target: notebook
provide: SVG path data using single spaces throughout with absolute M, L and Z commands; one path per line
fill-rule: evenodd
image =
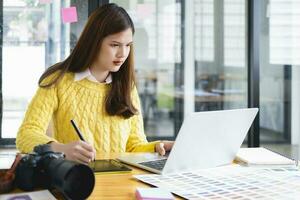
M 0 195 L 0 200 L 56 200 L 56 198 L 47 190 L 39 190 L 41 191 L 26 192 L 22 193 L 6 194 Z
M 295 165 L 295 161 L 283 156 L 279 154 L 262 147 L 257 147 L 259 148 L 240 148 L 236 156 L 235 160 L 241 163 L 249 166 L 268 165 Z
M 196 170 L 224 165 L 232 162 L 246 135 L 258 111 L 258 108 L 250 108 L 246 109 L 225 110 L 219 111 L 195 112 L 185 118 L 178 134 L 171 152 L 167 158 L 156 154 L 146 153 L 148 154 L 140 153 L 135 154 L 131 153 L 121 155 L 118 159 L 123 162 L 148 170 L 152 172 L 162 174 Z
M 16 157 L 16 153 L 8 152 L 1 152 L 0 155 L 0 170 L 5 169 L 9 169 L 11 168 L 14 161 Z
M 163 189 L 164 188 L 137 188 L 136 192 L 136 196 L 137 200 L 173 200 L 175 199 L 173 195 L 168 191 Z

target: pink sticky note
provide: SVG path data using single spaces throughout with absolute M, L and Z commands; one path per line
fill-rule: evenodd
M 150 16 L 152 16 L 150 15 L 154 12 L 155 8 L 153 4 L 138 4 L 137 7 L 136 11 L 139 18 L 144 19 Z
M 76 22 L 78 21 L 77 16 L 77 12 L 76 7 L 71 7 L 67 8 L 62 8 L 62 19 L 63 23 L 69 23 Z
M 52 3 L 52 0 L 39 0 L 40 5 L 41 4 Z

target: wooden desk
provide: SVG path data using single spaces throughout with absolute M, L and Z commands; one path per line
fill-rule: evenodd
M 103 174 L 99 173 L 95 175 L 96 180 L 94 189 L 92 193 L 88 199 L 95 200 L 103 199 L 106 200 L 135 200 L 135 192 L 137 187 L 152 187 L 147 184 L 142 183 L 133 177 L 133 175 L 138 174 L 148 174 L 149 172 L 130 166 L 133 170 L 129 173 L 107 174 L 103 173 Z M 97 159 L 104 159 L 115 158 L 120 154 L 106 155 L 97 156 Z M 24 192 L 19 189 L 15 189 L 10 193 L 15 193 Z M 62 197 L 54 195 L 59 199 Z M 177 197 L 176 199 L 182 199 Z M 3 150 L 6 151 L 8 150 Z
M 119 200 L 119 199 L 126 200 L 135 200 L 135 192 L 137 187 L 152 187 L 147 184 L 145 184 L 139 181 L 133 177 L 133 175 L 138 174 L 148 174 L 149 172 L 130 166 L 133 170 L 129 173 L 117 174 L 97 174 L 96 177 L 96 181 L 94 189 L 92 193 L 88 199 L 92 199 Z M 98 156 L 97 159 L 102 159 L 115 158 L 118 156 L 116 155 L 107 155 L 105 156 Z M 176 199 L 182 199 L 178 197 L 177 197 Z

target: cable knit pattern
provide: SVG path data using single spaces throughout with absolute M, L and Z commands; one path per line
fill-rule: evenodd
M 66 73 L 60 82 L 49 88 L 39 88 L 28 107 L 25 117 L 17 135 L 16 142 L 16 146 L 22 152 L 26 153 L 31 152 L 36 145 L 43 144 L 53 141 L 64 143 L 68 143 L 79 139 L 75 131 L 70 122 L 71 119 L 74 119 L 82 133 L 84 138 L 96 149 L 97 153 L 112 152 L 154 152 L 156 142 L 147 142 L 143 126 L 143 120 L 141 115 L 140 102 L 136 88 L 134 88 L 131 94 L 134 106 L 139 110 L 139 114 L 135 115 L 128 119 L 118 116 L 110 116 L 106 113 L 104 103 L 106 94 L 110 87 L 110 84 L 106 84 L 96 83 L 85 79 L 75 82 L 74 79 L 74 73 Z M 54 129 L 53 138 L 46 135 L 47 128 L 52 118 Z M 50 81 L 55 74 L 46 78 L 44 81 Z

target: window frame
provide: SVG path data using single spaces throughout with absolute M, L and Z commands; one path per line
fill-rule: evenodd
M 249 0 L 248 5 L 247 14 L 248 22 L 247 26 L 249 34 L 247 41 L 248 43 L 247 49 L 248 69 L 248 107 L 259 107 L 259 55 L 257 49 L 259 50 L 259 33 L 260 29 L 259 24 L 260 18 L 259 12 L 261 8 L 260 0 Z M 2 82 L 2 56 L 3 34 L 3 0 L 0 6 L 0 147 L 15 147 L 15 138 L 2 138 L 2 129 L 3 107 Z M 259 114 L 255 120 L 253 125 L 249 132 L 248 137 L 248 147 L 259 146 Z M 90 15 L 93 10 L 100 6 L 104 4 L 109 3 L 109 0 L 88 0 L 88 15 Z M 175 130 L 178 130 L 182 122 L 181 116 L 178 123 L 175 123 Z M 184 71 L 184 67 L 181 63 L 180 68 L 180 72 Z M 175 139 L 172 137 L 162 138 L 161 137 L 158 139 Z M 182 12 L 181 20 L 184 20 L 184 14 L 186 13 Z M 156 137 L 150 137 L 149 140 L 153 140 L 157 139 Z M 182 2 L 182 9 L 184 9 L 184 1 L 180 1 Z M 184 31 L 182 26 L 182 37 L 184 37 L 183 33 Z M 175 105 L 181 104 L 175 101 Z M 182 48 L 182 55 L 185 49 Z M 184 39 L 182 44 L 183 46 Z
M 0 147 L 5 148 L 10 148 L 15 147 L 16 138 L 3 138 L 2 135 L 2 128 L 3 110 L 3 103 L 2 84 L 2 64 L 3 57 L 2 59 L 3 43 L 3 6 L 4 2 L 2 1 L 1 0 L 0 7 Z M 88 15 L 89 15 L 98 7 L 104 4 L 108 3 L 108 0 L 88 0 Z M 71 3 L 76 3 L 77 0 L 71 0 Z

